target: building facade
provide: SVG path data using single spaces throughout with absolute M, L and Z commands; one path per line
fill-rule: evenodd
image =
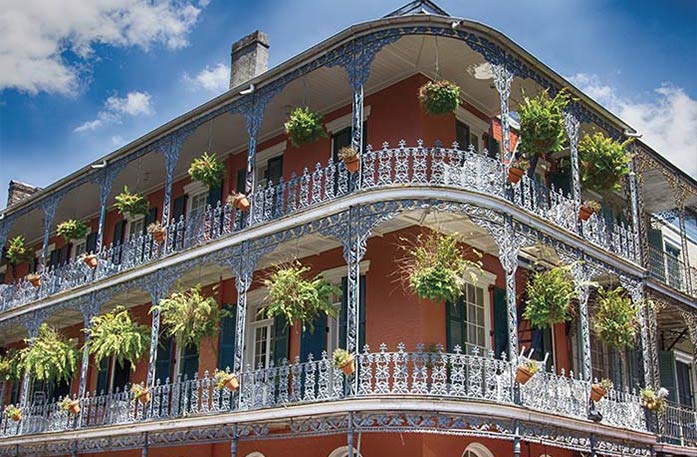
M 632 171 L 616 193 L 601 197 L 604 210 L 581 222 L 578 207 L 590 195 L 580 182 L 577 144 L 584 133 L 599 131 L 619 140 L 634 135 L 632 129 L 503 35 L 480 23 L 452 18 L 432 2 L 414 2 L 381 19 L 352 26 L 269 71 L 265 68 L 270 39 L 258 31 L 233 45 L 231 90 L 43 190 L 17 183 L 0 221 L 0 246 L 21 234 L 31 247 L 32 258 L 11 266 L 3 255 L 0 291 L 0 341 L 5 351 L 24 347 L 46 322 L 82 346 L 93 317 L 124 305 L 136 321 L 151 328 L 150 350 L 133 368 L 106 361 L 97 365 L 85 350 L 71 383 L 40 383 L 27 376 L 2 383 L 2 402 L 22 408 L 22 420 L 0 419 L 0 454 L 18 456 L 53 455 L 248 456 L 464 456 L 697 455 L 696 375 L 697 335 L 697 183 L 639 140 L 629 145 Z M 403 288 L 399 266 L 403 240 L 434 232 L 460 235 L 463 244 L 482 253 L 482 274 L 465 286 L 463 297 L 455 305 L 423 302 Z M 259 313 L 266 291 L 264 280 L 276 264 L 297 259 L 343 291 L 336 298 L 336 317 L 316 318 L 314 332 Z M 564 114 L 568 147 L 542 160 L 534 172 L 512 185 L 506 176 L 519 139 L 515 112 L 524 94 L 555 93 L 566 87 L 574 97 Z M 217 334 L 194 346 L 179 347 L 163 334 L 157 304 L 177 288 L 198 285 L 225 310 Z M 577 311 L 571 320 L 540 331 L 523 318 L 526 283 L 538 266 L 572 265 Z M 597 288 L 621 286 L 641 312 L 635 348 L 622 353 L 610 349 L 592 334 Z M 447 116 L 429 116 L 416 96 L 424 82 L 449 79 L 461 88 L 461 107 Z M 308 106 L 322 114 L 325 136 L 310 144 L 293 146 L 282 126 L 295 106 Z M 188 178 L 189 164 L 205 150 L 216 155 L 226 166 L 222 185 L 214 189 Z M 149 212 L 142 216 L 121 215 L 114 207 L 115 197 L 125 187 L 147 196 Z M 643 409 L 638 388 L 664 386 L 670 391 L 666 409 L 659 414 Z M 57 222 L 78 218 L 90 226 L 86 237 L 67 241 L 55 234 Z M 355 355 L 356 373 L 346 376 L 331 364 L 331 353 L 341 347 Z M 360 149 L 360 171 L 350 174 L 337 155 L 342 146 Z M 514 379 L 517 365 L 535 359 L 541 370 L 524 386 Z M 615 385 L 599 403 L 588 403 L 592 382 L 608 377 Z M 237 373 L 240 385 L 236 391 L 215 388 L 216 369 Z M 244 213 L 225 199 L 235 191 L 247 194 L 252 207 Z M 143 405 L 130 391 L 133 383 L 149 387 L 153 398 Z M 160 220 L 167 233 L 161 244 L 145 228 Z M 65 396 L 79 400 L 80 412 L 74 415 L 59 406 Z M 94 270 L 81 261 L 86 252 L 98 256 Z M 572 163 L 568 173 L 557 167 L 561 158 Z M 31 273 L 40 276 L 40 286 L 27 280 Z

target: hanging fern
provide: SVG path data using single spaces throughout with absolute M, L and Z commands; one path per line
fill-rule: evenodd
M 626 151 L 627 146 L 634 140 L 631 138 L 621 143 L 606 136 L 602 132 L 597 132 L 592 135 L 585 135 L 578 144 L 581 176 L 583 188 L 602 193 L 621 190 L 622 178 L 628 175 L 630 171 L 629 165 L 633 156 Z
M 217 335 L 220 312 L 215 297 L 206 297 L 202 294 L 201 285 L 197 285 L 189 290 L 178 290 L 152 308 L 160 310 L 165 335 L 169 336 L 174 338 L 178 346 L 183 347 L 191 345 L 198 347 L 202 338 Z
M 527 283 L 526 290 L 528 299 L 526 303 L 523 317 L 529 321 L 533 327 L 544 328 L 567 321 L 571 318 L 570 309 L 570 301 L 576 297 L 576 291 L 574 285 L 570 266 L 553 267 L 552 269 L 542 272 L 535 272 Z
M 613 289 L 606 289 L 602 287 L 598 289 L 595 313 L 592 317 L 592 327 L 599 339 L 612 348 L 621 351 L 633 347 L 638 328 L 639 306 L 633 303 L 624 290 L 620 287 Z
M 91 319 L 91 327 L 83 331 L 90 336 L 87 345 L 89 352 L 94 356 L 97 366 L 103 360 L 113 356 L 118 364 L 123 367 L 125 362 L 129 362 L 132 369 L 136 370 L 136 363 L 149 348 L 150 338 L 150 331 L 148 327 L 133 322 L 129 313 L 123 306 L 118 306 L 114 310 L 103 315 L 96 316 Z
M 542 154 L 557 152 L 562 150 L 566 141 L 563 112 L 570 100 L 565 90 L 559 91 L 554 98 L 550 97 L 547 90 L 543 90 L 537 97 L 530 97 L 524 96 L 523 102 L 517 110 L 520 120 L 520 147 L 528 159 L 533 159 Z
M 211 189 L 219 187 L 222 181 L 225 170 L 224 166 L 219 160 L 216 155 L 205 152 L 200 156 L 194 159 L 189 168 L 188 173 L 193 180 L 201 182 L 209 186 Z
M 446 80 L 436 81 L 437 82 L 430 81 L 420 87 L 418 96 L 421 103 L 428 114 L 436 116 L 448 114 L 454 112 L 458 107 L 460 103 L 460 87 L 454 83 Z
M 317 140 L 321 137 L 327 136 L 322 124 L 322 115 L 312 110 L 308 107 L 302 108 L 298 106 L 291 114 L 288 120 L 284 125 L 285 131 L 290 138 L 293 146 L 298 147 L 305 144 L 311 143 Z
M 147 215 L 149 210 L 149 204 L 147 199 L 141 194 L 131 193 L 128 186 L 124 186 L 123 192 L 115 197 L 116 202 L 115 205 L 120 214 L 128 213 L 132 215 Z
M 54 328 L 45 323 L 40 326 L 37 337 L 26 340 L 27 346 L 19 351 L 17 359 L 22 371 L 37 381 L 58 382 L 62 381 L 70 382 L 77 367 L 78 353 L 75 339 L 66 339 Z
M 72 219 L 60 223 L 57 227 L 57 234 L 62 237 L 67 241 L 75 239 L 82 239 L 86 237 L 88 229 L 88 227 L 83 221 Z
M 28 250 L 25 243 L 25 238 L 20 235 L 10 240 L 10 242 L 7 251 L 7 258 L 10 264 L 16 265 L 25 261 L 28 260 L 29 254 Z
M 314 330 L 314 320 L 321 312 L 329 316 L 337 316 L 337 310 L 334 304 L 334 298 L 341 295 L 341 290 L 330 283 L 320 275 L 308 278 L 310 267 L 304 266 L 299 262 L 295 261 L 290 264 L 278 267 L 264 282 L 268 288 L 268 292 L 262 312 L 268 318 L 274 318 L 281 315 L 291 325 L 299 321 L 304 332 L 307 327 L 312 334 Z
M 6 354 L 0 357 L 0 381 L 16 381 L 21 379 L 22 375 L 20 365 L 18 362 L 18 351 L 15 349 L 9 349 Z

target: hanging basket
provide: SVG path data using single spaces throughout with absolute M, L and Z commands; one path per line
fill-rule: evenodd
M 83 257 L 83 261 L 89 268 L 94 269 L 98 266 L 98 257 L 94 254 L 88 254 Z
M 444 80 L 434 82 L 430 81 L 423 85 L 419 90 L 419 99 L 422 105 L 428 114 L 436 116 L 449 114 L 455 111 L 458 107 L 460 103 L 460 88 L 455 83 Z
M 591 387 L 591 392 L 590 397 L 593 402 L 598 402 L 603 398 L 604 398 L 607 393 L 607 390 L 599 385 L 600 384 L 593 384 Z
M 30 283 L 33 287 L 37 288 L 41 286 L 41 275 L 32 273 L 27 275 L 26 278 Z

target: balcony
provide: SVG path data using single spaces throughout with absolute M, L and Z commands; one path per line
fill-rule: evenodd
M 21 421 L 15 422 L 3 416 L 0 422 L 0 437 L 94 428 L 113 425 L 250 411 L 352 399 L 381 399 L 444 400 L 514 407 L 588 422 L 588 399 L 592 383 L 568 376 L 539 371 L 525 386 L 515 383 L 516 367 L 507 360 L 494 358 L 493 353 L 481 354 L 474 348 L 471 354 L 463 354 L 457 346 L 453 353 L 445 353 L 440 349 L 427 353 L 420 344 L 415 352 L 407 352 L 400 343 L 395 352 L 389 352 L 384 344 L 378 352 L 371 352 L 367 346 L 356 359 L 355 391 L 340 370 L 334 368 L 324 352 L 317 361 L 310 355 L 305 363 L 298 360 L 291 364 L 284 360 L 280 366 L 243 371 L 238 391 L 218 390 L 212 375 L 156 384 L 153 388 L 151 401 L 143 406 L 128 390 L 105 395 L 89 395 L 80 399 L 81 411 L 75 416 L 61 409 L 59 402 L 29 405 Z M 596 406 L 603 416 L 601 424 L 641 432 L 648 431 L 647 416 L 636 393 L 611 390 Z M 691 429 L 692 435 L 680 435 L 685 441 L 695 444 L 695 417 L 680 416 L 681 427 Z
M 522 213 L 535 216 L 560 229 L 575 234 L 598 247 L 631 262 L 637 262 L 638 246 L 631 227 L 624 224 L 610 225 L 601 217 L 594 215 L 587 221 L 579 223 L 575 201 L 561 190 L 544 187 L 526 176 L 513 186 L 505 179 L 503 163 L 478 153 L 472 147 L 461 151 L 456 143 L 450 148 L 422 146 L 408 147 L 401 141 L 395 149 L 385 143 L 382 149 L 374 150 L 369 146 L 363 154 L 361 176 L 348 173 L 342 163 L 335 163 L 330 159 L 324 167 L 318 162 L 312 172 L 306 169 L 298 176 L 293 174 L 289 180 L 260 187 L 250 196 L 252 206 L 249 214 L 241 214 L 230 206 L 221 204 L 186 219 L 171 222 L 167 228 L 166 241 L 160 245 L 148 234 L 133 237 L 125 242 L 105 247 L 97 253 L 99 260 L 97 268 L 93 270 L 79 260 L 73 260 L 60 267 L 43 271 L 41 286 L 35 288 L 24 278 L 13 285 L 0 285 L 0 311 L 6 311 L 55 294 L 103 279 L 226 236 L 244 229 L 257 226 L 355 193 L 388 188 L 447 188 L 482 194 L 518 208 Z
M 649 272 L 652 277 L 690 296 L 697 297 L 697 268 L 691 266 L 688 268 L 683 261 L 672 253 L 663 250 L 654 246 L 649 245 L 648 255 L 649 257 Z
M 670 403 L 667 407 L 659 424 L 659 430 L 662 442 L 684 446 L 697 446 L 697 411 L 693 408 Z

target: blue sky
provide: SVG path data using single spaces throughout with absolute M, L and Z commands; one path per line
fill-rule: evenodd
M 270 63 L 272 67 L 354 23 L 378 18 L 402 5 L 407 0 L 298 0 L 290 1 L 189 0 L 45 0 L 41 2 L 18 2 L 0 11 L 0 148 L 0 209 L 5 204 L 8 181 L 12 178 L 43 187 L 220 93 L 225 87 L 231 42 L 259 28 L 270 35 Z M 454 16 L 476 20 L 499 29 L 546 64 L 567 77 L 644 134 L 644 139 L 690 174 L 697 176 L 697 147 L 693 140 L 697 125 L 697 3 L 693 0 L 669 0 L 661 2 L 528 0 L 515 2 L 502 0 L 443 0 L 436 2 Z

